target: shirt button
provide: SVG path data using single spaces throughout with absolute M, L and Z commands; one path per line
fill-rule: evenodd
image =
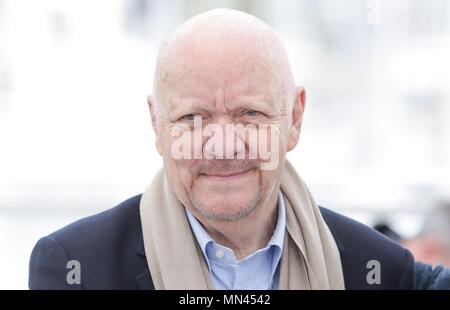
M 222 259 L 224 257 L 224 253 L 220 250 L 217 250 L 215 253 L 215 254 L 218 259 Z

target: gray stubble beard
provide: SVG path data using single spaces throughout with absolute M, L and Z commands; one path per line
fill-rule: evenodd
M 261 189 L 258 185 L 258 188 L 253 197 L 249 206 L 241 210 L 236 214 L 227 214 L 227 212 L 222 213 L 214 210 L 208 210 L 204 205 L 204 204 L 197 199 L 194 194 L 193 191 L 189 192 L 189 198 L 191 206 L 201 215 L 205 218 L 209 220 L 224 221 L 236 221 L 240 220 L 244 218 L 256 209 L 256 207 L 260 204 L 261 200 Z

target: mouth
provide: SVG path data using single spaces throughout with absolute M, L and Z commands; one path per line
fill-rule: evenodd
M 200 176 L 206 178 L 210 181 L 229 181 L 238 179 L 243 177 L 253 170 L 253 168 L 252 168 L 237 172 L 233 171 L 234 172 L 223 172 L 205 173 L 201 173 Z

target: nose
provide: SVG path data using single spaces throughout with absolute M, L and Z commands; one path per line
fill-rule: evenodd
M 246 151 L 245 136 L 240 135 L 236 127 L 237 124 L 226 122 L 215 122 L 217 123 L 207 125 L 204 130 L 203 135 L 208 137 L 203 145 L 203 154 L 205 159 L 245 159 Z

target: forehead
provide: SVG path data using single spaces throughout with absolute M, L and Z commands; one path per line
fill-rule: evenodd
M 272 87 L 271 83 L 263 79 L 251 76 L 247 76 L 240 79 L 233 80 L 221 81 L 216 77 L 206 78 L 195 78 L 191 75 L 185 79 L 181 79 L 178 84 L 171 85 L 164 90 L 163 102 L 158 103 L 165 105 L 165 110 L 170 112 L 188 108 L 196 110 L 202 110 L 211 111 L 224 109 L 228 110 L 232 110 L 240 108 L 256 109 L 257 108 L 265 110 L 268 112 L 280 102 L 275 96 L 276 93 L 272 91 Z
M 281 44 L 272 36 L 261 30 L 259 26 L 239 28 L 230 24 L 220 27 L 221 23 L 217 24 L 209 21 L 208 26 L 200 31 L 198 25 L 194 27 L 182 27 L 173 38 L 168 40 L 161 50 L 158 59 L 154 86 L 158 103 L 166 105 L 165 109 L 173 109 L 182 103 L 189 104 L 194 102 L 211 105 L 230 105 L 247 101 L 270 102 L 274 103 L 279 101 L 275 97 L 286 92 L 286 80 L 290 78 L 288 64 L 283 53 Z
M 177 59 L 176 63 L 171 65 L 162 73 L 158 84 L 159 90 L 159 103 L 165 105 L 165 109 L 172 110 L 182 105 L 203 105 L 204 109 L 223 105 L 230 109 L 243 104 L 266 104 L 273 105 L 280 101 L 277 97 L 282 87 L 281 83 L 268 63 L 257 63 L 250 61 L 238 61 L 234 59 L 217 61 L 217 59 L 190 62 L 186 59 Z

